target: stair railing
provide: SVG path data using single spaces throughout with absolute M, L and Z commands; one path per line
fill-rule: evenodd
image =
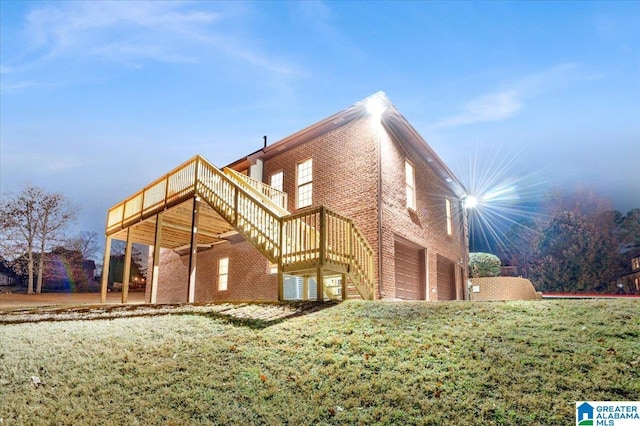
M 278 207 L 276 210 L 283 216 L 289 213 L 287 209 L 287 193 L 278 190 L 260 181 L 238 172 L 231 168 L 225 167 L 222 171 L 233 178 L 246 190 L 255 193 L 260 199 L 265 200 L 265 204 L 271 207 L 271 203 Z
M 352 221 L 324 207 L 312 208 L 284 216 L 272 206 L 265 206 L 264 197 L 287 201 L 276 192 L 267 191 L 255 180 L 236 173 L 231 177 L 218 169 L 201 156 L 196 156 L 109 210 L 107 217 L 107 234 L 111 234 L 197 195 L 201 197 L 244 237 L 258 248 L 274 264 L 281 255 L 283 267 L 292 270 L 296 268 L 308 268 L 332 264 L 347 270 L 350 278 L 364 299 L 374 298 L 374 278 L 373 251 Z M 250 189 L 245 189 L 248 184 L 255 184 L 263 196 Z
M 251 194 L 246 191 L 224 173 L 203 158 L 199 156 L 199 165 L 198 182 L 196 192 L 204 199 L 228 222 L 246 239 L 253 243 L 271 262 L 277 262 L 280 252 L 280 232 L 281 226 L 280 217 L 271 210 L 266 208 Z

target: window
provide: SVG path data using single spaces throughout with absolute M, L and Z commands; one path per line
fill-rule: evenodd
M 218 291 L 226 291 L 228 286 L 228 272 L 229 258 L 225 257 L 219 259 L 218 272 Z
M 638 258 L 632 258 L 631 264 L 632 266 L 632 270 L 635 270 L 640 269 L 640 257 L 636 257 Z
M 283 191 L 283 172 L 281 171 L 271 175 L 270 180 L 270 186 L 275 189 L 281 191 Z
M 447 234 L 449 236 L 453 235 L 453 224 L 451 207 L 451 203 L 449 199 L 445 199 L 446 220 Z
M 312 158 L 301 163 L 297 163 L 297 207 L 300 208 L 306 207 L 312 205 Z
M 414 166 L 409 162 L 405 160 L 405 171 L 407 208 L 414 210 L 416 209 L 415 177 L 415 173 Z

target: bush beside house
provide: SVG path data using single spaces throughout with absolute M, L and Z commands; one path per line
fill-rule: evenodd
M 478 301 L 505 300 L 533 300 L 541 298 L 541 294 L 536 292 L 534 287 L 530 280 L 519 277 L 505 276 L 501 276 L 501 260 L 496 256 L 489 253 L 475 252 L 477 253 L 470 253 L 469 261 L 470 289 L 470 299 Z
M 501 266 L 501 262 L 499 258 L 493 254 L 480 252 L 469 253 L 469 276 L 473 278 L 476 277 L 496 277 L 500 276 Z

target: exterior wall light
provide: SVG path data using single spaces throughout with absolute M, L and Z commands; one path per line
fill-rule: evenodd
M 463 200 L 463 204 L 464 208 L 468 209 L 472 209 L 478 206 L 479 202 L 479 201 L 476 196 L 471 195 L 467 195 Z
M 366 104 L 366 109 L 373 119 L 380 119 L 385 110 L 386 110 L 387 106 L 386 102 L 381 97 L 375 96 L 367 99 Z

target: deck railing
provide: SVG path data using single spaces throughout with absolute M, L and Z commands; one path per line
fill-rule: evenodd
M 225 168 L 223 171 L 240 181 L 247 190 L 256 190 L 268 199 L 270 200 L 282 209 L 287 210 L 287 193 L 278 190 L 262 182 L 229 168 Z
M 161 211 L 179 204 L 196 195 L 201 197 L 224 219 L 274 263 L 281 261 L 284 269 L 289 271 L 323 267 L 338 269 L 347 273 L 365 299 L 374 297 L 374 283 L 373 251 L 352 221 L 323 207 L 311 208 L 290 215 L 282 206 L 275 207 L 246 185 L 252 185 L 275 204 L 286 203 L 286 197 L 279 195 L 277 190 L 267 191 L 268 186 L 245 176 L 235 173 L 229 176 L 200 156 L 196 156 L 109 210 L 106 230 L 109 235 L 152 216 Z
M 310 269 L 320 266 L 321 240 L 318 230 L 320 229 L 320 218 L 318 209 L 307 209 L 287 216 L 282 219 L 282 244 L 283 248 L 282 255 L 282 264 L 285 269 Z
M 201 157 L 196 156 L 147 186 L 143 189 L 110 209 L 108 213 L 106 229 L 108 235 L 154 215 L 170 206 L 176 205 L 189 198 L 195 194 L 195 185 L 196 165 Z
M 374 292 L 374 253 L 358 229 L 352 221 L 324 207 L 317 207 L 304 210 L 282 218 L 283 239 L 282 262 L 284 270 L 307 269 L 326 266 L 332 268 L 346 271 L 364 299 L 373 298 Z

